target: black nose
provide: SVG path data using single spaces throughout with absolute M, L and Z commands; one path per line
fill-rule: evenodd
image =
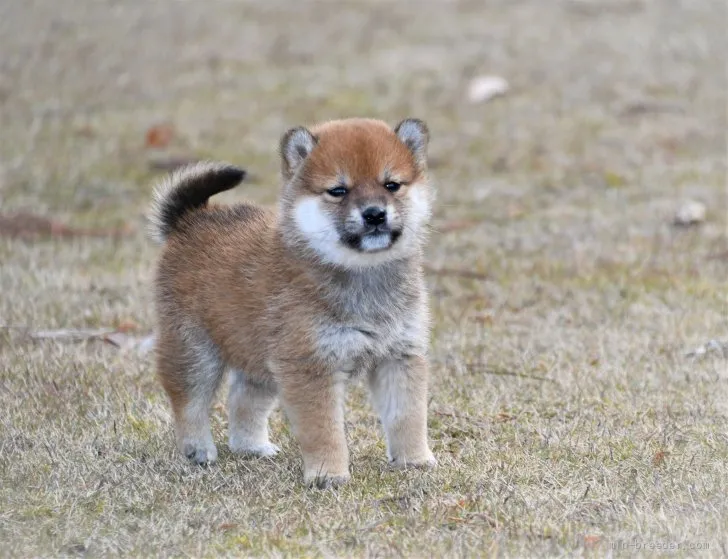
M 370 225 L 379 225 L 385 222 L 386 218 L 386 212 L 383 208 L 376 206 L 371 206 L 362 211 L 362 216 L 366 223 Z

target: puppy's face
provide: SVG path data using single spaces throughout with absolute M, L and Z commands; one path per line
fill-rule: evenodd
M 284 178 L 287 182 L 283 198 L 284 227 L 289 238 L 324 262 L 354 268 L 365 267 L 408 256 L 420 246 L 430 214 L 431 191 L 426 178 L 427 127 L 420 120 L 405 120 L 393 130 L 381 121 L 353 119 L 327 123 L 311 130 L 296 128 L 286 134 L 281 143 Z

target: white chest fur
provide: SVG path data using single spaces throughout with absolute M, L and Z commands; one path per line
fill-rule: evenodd
M 317 330 L 317 349 L 320 356 L 339 371 L 347 373 L 356 373 L 358 369 L 385 359 L 396 358 L 406 354 L 425 351 L 427 335 L 427 317 L 419 308 L 408 310 L 398 316 L 392 314 L 385 320 L 375 323 L 364 321 L 354 321 L 348 324 L 336 323 L 322 324 Z
M 324 292 L 324 299 L 328 312 L 320 316 L 315 326 L 315 342 L 317 356 L 328 363 L 336 370 L 349 373 L 358 372 L 385 359 L 397 358 L 409 354 L 425 354 L 428 335 L 428 317 L 426 301 L 426 291 L 421 270 L 413 261 L 400 261 L 388 265 L 355 272 L 341 272 L 327 277 L 327 288 Z

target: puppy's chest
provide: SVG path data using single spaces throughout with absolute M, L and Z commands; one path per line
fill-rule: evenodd
M 371 366 L 384 359 L 400 357 L 418 350 L 422 347 L 426 332 L 425 318 L 416 309 L 410 309 L 404 312 L 380 313 L 375 317 L 365 315 L 351 316 L 344 320 L 333 320 L 320 325 L 317 332 L 317 348 L 320 355 L 340 372 L 349 373 L 358 372 Z

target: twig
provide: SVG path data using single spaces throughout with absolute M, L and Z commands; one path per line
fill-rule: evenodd
M 476 370 L 475 367 L 479 367 L 481 365 L 476 364 L 474 365 L 464 365 L 467 370 L 470 374 L 480 373 L 501 376 L 509 376 L 554 383 L 558 385 L 558 381 L 550 378 L 536 375 L 531 375 L 509 371 L 508 370 L 487 368 Z M 448 366 L 448 362 L 438 359 L 437 364 L 444 366 Z
M 30 332 L 29 337 L 36 340 L 45 339 L 66 339 L 83 341 L 84 340 L 99 338 L 115 332 L 114 328 L 106 328 L 102 329 L 65 329 Z
M 486 521 L 491 527 L 497 528 L 498 526 L 497 521 L 485 513 L 472 512 L 474 513 L 466 513 L 467 516 L 465 518 L 461 517 L 451 516 L 446 517 L 449 521 L 461 523 L 467 523 L 473 519 L 482 519 Z
M 487 427 L 489 425 L 482 419 L 473 417 L 467 414 L 458 414 L 454 412 L 440 411 L 435 410 L 430 413 L 442 417 L 450 417 L 450 418 L 463 420 L 473 425 L 483 428 Z

